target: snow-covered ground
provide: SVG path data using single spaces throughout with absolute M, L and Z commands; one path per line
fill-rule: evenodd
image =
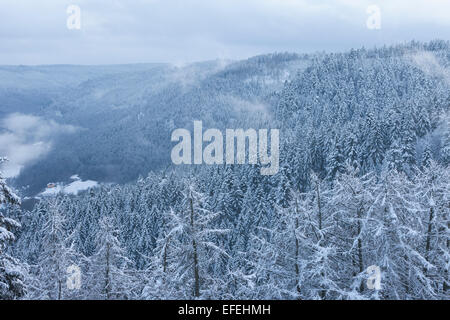
M 79 192 L 87 190 L 98 186 L 98 182 L 90 180 L 83 181 L 78 175 L 74 175 L 70 178 L 74 181 L 67 185 L 59 183 L 55 185 L 57 186 L 53 188 L 46 188 L 43 192 L 38 195 L 40 196 L 51 196 L 60 193 L 70 194 L 77 195 Z

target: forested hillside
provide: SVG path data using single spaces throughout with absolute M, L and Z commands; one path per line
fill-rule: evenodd
M 103 185 L 78 196 L 63 195 L 44 198 L 29 212 L 22 212 L 13 202 L 6 206 L 3 215 L 20 221 L 22 227 L 14 231 L 18 239 L 6 251 L 21 261 L 20 279 L 24 281 L 24 291 L 13 295 L 0 287 L 0 297 L 23 297 L 33 299 L 438 299 L 450 299 L 450 199 L 450 42 L 434 41 L 427 43 L 410 43 L 386 48 L 353 50 L 343 53 L 321 53 L 309 55 L 274 54 L 221 65 L 216 62 L 195 64 L 174 70 L 167 66 L 153 66 L 151 70 L 122 73 L 84 82 L 46 106 L 42 112 L 49 117 L 57 115 L 67 123 L 84 127 L 68 140 L 56 144 L 46 165 L 39 162 L 23 171 L 17 182 L 26 183 L 27 176 L 49 171 L 79 173 L 93 179 L 127 183 Z M 280 172 L 273 176 L 261 176 L 258 165 L 190 166 L 176 168 L 170 165 L 170 132 L 176 128 L 191 128 L 193 120 L 201 120 L 209 128 L 280 128 Z M 66 286 L 67 268 L 73 265 L 81 269 L 81 288 L 73 290 Z M 366 285 L 370 266 L 381 269 L 381 290 L 373 290 Z
M 50 87 L 52 92 L 51 101 L 36 105 L 33 111 L 29 111 L 34 115 L 53 120 L 60 124 L 73 126 L 78 129 L 70 135 L 56 134 L 52 136 L 53 146 L 50 152 L 28 165 L 14 181 L 15 186 L 31 186 L 25 194 L 33 196 L 44 188 L 48 182 L 66 181 L 74 174 L 79 174 L 82 178 L 103 182 L 124 183 L 136 180 L 140 175 L 144 176 L 151 170 L 165 169 L 170 163 L 171 133 L 175 128 L 192 127 L 192 120 L 201 119 L 205 126 L 220 128 L 259 125 L 261 116 L 270 117 L 278 99 L 274 94 L 282 90 L 284 81 L 292 78 L 299 69 L 305 68 L 309 60 L 306 56 L 291 54 L 273 54 L 236 62 L 217 61 L 197 63 L 185 66 L 152 65 L 113 67 L 83 67 L 79 70 L 74 67 L 66 72 L 72 76 L 80 74 L 80 79 L 87 78 L 79 83 L 70 82 L 63 88 Z M 55 73 L 59 72 L 57 67 L 47 67 Z M 51 73 L 43 78 L 57 77 Z M 13 107 L 9 112 L 18 112 Z

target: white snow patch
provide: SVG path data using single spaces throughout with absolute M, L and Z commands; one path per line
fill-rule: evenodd
M 78 192 L 86 190 L 98 186 L 98 184 L 96 181 L 88 180 L 84 181 L 78 180 L 79 181 L 75 181 L 64 188 L 64 193 L 70 194 L 74 194 L 74 195 L 78 194 Z
M 75 180 L 73 182 L 67 185 L 61 184 L 62 183 L 57 184 L 55 188 L 48 188 L 38 195 L 42 196 L 53 196 L 62 193 L 76 195 L 80 192 L 93 188 L 97 187 L 99 185 L 98 182 L 90 180 L 83 181 L 78 175 L 71 176 L 71 180 Z
M 43 192 L 39 195 L 44 196 L 49 196 L 56 195 L 61 192 L 63 191 L 63 186 L 59 185 L 55 186 L 57 187 L 52 188 L 48 188 Z

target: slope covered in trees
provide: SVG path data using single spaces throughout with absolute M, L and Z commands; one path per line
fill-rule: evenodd
M 169 140 L 171 128 L 186 127 L 194 119 L 201 119 L 211 127 L 250 127 L 281 128 L 280 172 L 273 176 L 261 176 L 258 165 L 234 166 L 197 166 L 153 172 L 131 184 L 105 185 L 78 196 L 61 195 L 41 200 L 32 211 L 21 214 L 22 229 L 14 246 L 15 254 L 30 266 L 25 281 L 29 298 L 163 299 L 449 299 L 450 223 L 449 117 L 450 97 L 448 70 L 450 63 L 450 46 L 449 42 L 435 41 L 426 44 L 416 43 L 370 50 L 362 49 L 340 54 L 317 54 L 304 57 L 293 55 L 264 56 L 228 65 L 223 69 L 209 73 L 184 87 L 168 87 L 149 98 L 158 96 L 167 108 L 158 113 L 158 123 L 170 123 L 163 131 Z M 81 289 L 71 290 L 63 285 L 58 272 L 74 265 L 82 269 Z M 367 286 L 368 268 L 374 266 L 380 269 L 381 288 L 377 291 Z M 286 80 L 279 67 L 280 60 L 299 71 Z M 229 102 L 239 98 L 244 112 L 237 112 Z M 266 108 L 257 108 L 248 101 L 263 101 Z M 123 128 L 141 128 L 124 119 Z M 129 158 L 130 166 L 137 166 L 133 158 Z M 57 256 L 65 258 L 49 264 Z M 154 117 L 148 108 L 147 119 Z M 133 107 L 125 112 L 133 115 Z

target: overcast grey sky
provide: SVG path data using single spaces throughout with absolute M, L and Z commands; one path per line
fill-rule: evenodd
M 450 39 L 450 0 L 218 0 L 0 0 L 0 64 L 107 64 L 153 62 L 182 63 L 220 58 L 238 59 L 264 53 L 286 51 L 296 52 L 327 51 L 342 51 L 350 48 L 369 47 L 415 40 Z M 78 5 L 81 9 L 81 30 L 69 30 L 66 25 L 68 15 L 66 11 L 69 5 Z M 368 5 L 377 5 L 381 11 L 381 30 L 367 29 L 366 22 L 370 15 L 366 12 Z

